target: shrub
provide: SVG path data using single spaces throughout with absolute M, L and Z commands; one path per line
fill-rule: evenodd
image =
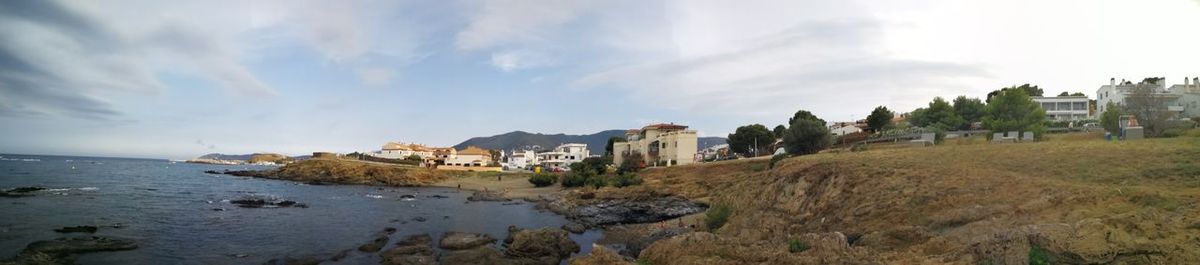
M 717 205 L 710 208 L 706 211 L 705 218 L 705 224 L 706 228 L 710 231 L 714 231 L 718 229 L 724 225 L 727 221 L 732 212 L 732 208 L 728 206 L 721 205 Z
M 619 166 L 617 172 L 618 174 L 622 174 L 630 172 L 636 172 L 640 170 L 645 167 L 644 158 L 640 152 L 634 151 L 623 156 L 623 161 Z
M 770 165 L 767 167 L 773 169 L 778 162 L 789 157 L 785 154 L 779 154 L 773 156 L 768 165 Z
M 767 169 L 766 165 L 755 163 L 749 165 L 750 170 L 754 172 L 760 172 Z
M 557 178 L 554 174 L 540 173 L 529 177 L 528 181 L 537 187 L 542 187 L 549 186 L 555 184 Z
M 869 150 L 867 144 L 863 143 L 857 143 L 853 145 L 852 145 L 850 149 L 851 152 L 857 152 Z
M 648 260 L 644 258 L 642 258 L 637 260 L 636 265 L 651 265 L 651 262 Z
M 794 238 L 789 240 L 789 252 L 793 253 L 797 253 L 805 251 L 809 249 L 810 247 L 807 242 L 797 238 Z
M 641 185 L 643 181 L 638 175 L 632 173 L 626 174 L 618 175 L 612 179 L 612 186 L 617 187 L 624 187 L 637 185 Z
M 798 119 L 792 123 L 784 137 L 784 142 L 786 150 L 789 154 L 797 155 L 814 154 L 824 149 L 830 145 L 831 138 L 829 130 L 822 121 L 807 119 Z
M 586 184 L 588 177 L 582 172 L 571 172 L 563 175 L 560 183 L 562 187 L 580 187 Z
M 606 186 L 607 182 L 604 176 L 594 175 L 587 177 L 586 181 L 585 179 L 585 184 L 594 188 L 598 189 L 602 187 Z
M 1040 247 L 1034 246 L 1028 251 L 1028 264 L 1033 265 L 1047 265 L 1051 264 L 1048 252 Z

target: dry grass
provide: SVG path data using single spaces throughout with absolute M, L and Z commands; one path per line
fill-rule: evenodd
M 1103 244 L 1079 235 L 1086 232 L 1073 230 L 1060 240 L 1057 234 L 1038 235 L 1067 243 L 1056 254 L 1091 257 L 1083 245 L 1101 244 L 1097 253 L 1154 252 L 1154 259 L 1168 263 L 1200 263 L 1200 247 L 1192 242 L 1183 248 L 1161 253 L 1153 251 L 1156 247 L 1167 249 L 1176 244 L 1185 244 L 1196 230 L 1185 228 L 1200 217 L 1196 210 L 1200 188 L 1200 138 L 1192 137 L 1116 142 L 1103 142 L 1097 134 L 1048 135 L 1043 142 L 1012 144 L 989 144 L 975 139 L 962 139 L 932 148 L 874 148 L 861 152 L 825 153 L 788 159 L 765 171 L 752 170 L 768 160 L 741 160 L 643 171 L 646 188 L 735 207 L 734 213 L 726 226 L 716 231 L 723 243 L 758 249 L 762 254 L 734 259 L 716 259 L 721 262 L 743 263 L 781 255 L 788 238 L 809 233 L 839 233 L 879 244 L 863 246 L 870 261 L 885 263 L 972 263 L 1012 254 L 980 253 L 992 235 L 1017 233 L 1030 226 L 1074 223 L 1102 219 L 1109 234 L 1120 234 L 1129 237 Z M 670 255 L 654 255 L 662 259 L 711 261 L 717 253 L 677 251 Z M 1125 255 L 1100 256 L 1114 260 Z M 1028 249 L 1029 242 L 1018 240 L 1021 245 Z M 1156 232 L 1146 234 L 1147 225 Z

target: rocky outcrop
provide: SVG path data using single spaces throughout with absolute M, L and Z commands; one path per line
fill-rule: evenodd
M 61 233 L 95 233 L 99 229 L 95 226 L 75 226 L 73 227 L 65 227 L 53 230 L 56 232 Z
M 550 209 L 582 224 L 589 226 L 598 226 L 618 224 L 647 223 L 662 221 L 704 211 L 706 206 L 680 197 L 672 196 L 644 198 L 633 199 L 619 198 L 584 200 L 574 205 L 565 207 L 557 207 L 551 206 Z
M 439 264 L 448 265 L 464 265 L 487 264 L 502 265 L 519 264 L 506 257 L 497 249 L 489 247 L 478 247 L 470 249 L 449 251 L 442 253 L 439 259 Z
M 297 181 L 316 185 L 333 184 L 378 185 L 393 186 L 422 186 L 432 184 L 448 178 L 445 173 L 430 169 L 417 167 L 391 165 L 352 160 L 338 159 L 310 159 L 289 164 L 276 169 L 270 170 L 225 171 L 220 173 L 238 176 L 264 178 Z
M 15 257 L 12 261 L 18 264 L 73 264 L 76 257 L 80 254 L 105 251 L 117 251 L 132 250 L 137 248 L 137 244 L 133 240 L 116 238 L 92 236 L 86 237 L 60 238 L 54 240 L 38 241 L 30 244 Z
M 436 259 L 434 250 L 432 247 L 432 237 L 428 234 L 420 234 L 411 236 L 397 243 L 395 247 L 385 251 L 380 254 L 381 260 L 381 264 L 388 265 L 429 265 L 436 264 Z
M 467 233 L 459 232 L 448 232 L 444 234 L 439 242 L 439 247 L 443 249 L 452 250 L 461 250 L 479 247 L 490 244 L 495 243 L 496 239 L 486 234 Z
M 47 188 L 41 187 L 20 187 L 2 191 L 0 191 L 0 197 L 14 198 L 34 196 L 33 192 L 44 190 Z
M 471 196 L 466 199 L 469 201 L 511 201 L 511 199 L 507 198 L 504 192 L 498 191 L 474 191 Z
M 506 246 L 505 255 L 511 258 L 525 260 L 524 264 L 546 264 L 550 265 L 557 264 L 563 259 L 569 257 L 572 253 L 576 253 L 580 251 L 580 247 L 573 241 L 569 237 L 566 231 L 559 229 L 550 228 L 530 229 L 514 229 L 510 228 L 510 235 L 505 241 Z
M 583 233 L 587 231 L 587 228 L 579 223 L 571 222 L 572 223 L 565 224 L 561 227 L 562 229 L 575 234 L 579 234 Z
M 273 197 L 252 195 L 254 196 L 247 196 L 229 201 L 230 203 L 243 208 L 271 208 L 290 207 L 307 208 L 307 204 L 300 203 L 293 201 Z
M 371 252 L 369 253 L 377 252 L 385 246 L 389 240 L 390 235 L 394 233 L 397 229 L 389 227 L 381 231 L 376 234 L 373 240 L 367 243 L 360 246 L 357 250 L 364 252 Z

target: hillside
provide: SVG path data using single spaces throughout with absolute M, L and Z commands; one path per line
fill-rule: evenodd
M 1101 142 L 1098 135 L 1067 135 L 1036 143 L 996 145 L 969 142 L 928 148 L 873 149 L 861 152 L 831 152 L 782 160 L 773 168 L 768 168 L 769 159 L 749 159 L 643 171 L 646 183 L 640 188 L 603 190 L 609 193 L 645 194 L 648 190 L 671 193 L 734 209 L 727 223 L 715 231 L 690 233 L 657 242 L 642 251 L 640 257 L 653 264 L 1027 264 L 1032 259 L 1059 264 L 1200 264 L 1200 246 L 1195 239 L 1200 230 L 1200 138 L 1188 137 L 1120 142 Z M 788 239 L 799 239 L 811 248 L 799 253 L 789 253 Z
M 583 143 L 588 145 L 588 150 L 593 154 L 603 154 L 609 137 L 624 137 L 625 130 L 607 130 L 588 135 L 546 134 L 517 131 L 486 137 L 475 137 L 453 146 L 457 149 L 463 149 L 469 146 L 475 146 L 487 149 L 509 150 L 539 146 L 543 149 L 550 149 L 564 143 Z M 725 138 L 719 137 L 700 137 L 698 141 L 698 148 L 702 149 L 711 146 L 725 143 Z

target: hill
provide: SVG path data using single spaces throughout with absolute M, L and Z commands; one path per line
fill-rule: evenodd
M 232 155 L 216 153 L 209 153 L 211 154 L 206 154 L 196 158 L 194 158 L 198 160 L 202 159 L 217 160 L 232 160 L 247 161 L 251 159 L 254 154 L 250 154 Z
M 583 143 L 588 145 L 589 151 L 593 154 L 603 154 L 609 137 L 624 137 L 625 130 L 606 130 L 594 134 L 584 135 L 550 134 L 532 133 L 517 131 L 486 137 L 474 137 L 452 147 L 460 150 L 470 146 L 475 146 L 487 149 L 512 150 L 537 146 L 543 149 L 550 149 L 565 143 Z M 697 145 L 701 149 L 714 145 L 725 143 L 725 138 L 719 137 L 700 137 Z
M 1200 246 L 1194 243 L 1200 224 L 1200 138 L 1192 137 L 1114 142 L 1099 141 L 1100 134 L 1080 135 L 1057 135 L 1044 142 L 999 145 L 976 142 L 951 142 L 932 148 L 872 147 L 860 152 L 831 152 L 783 159 L 770 168 L 768 159 L 748 159 L 648 170 L 638 174 L 646 180 L 642 187 L 622 189 L 605 188 L 601 193 L 647 194 L 651 191 L 674 194 L 733 209 L 724 226 L 704 232 L 693 232 L 656 242 L 640 252 L 640 259 L 656 264 L 1200 264 Z M 800 242 L 804 247 L 795 250 L 789 253 L 789 242 Z

